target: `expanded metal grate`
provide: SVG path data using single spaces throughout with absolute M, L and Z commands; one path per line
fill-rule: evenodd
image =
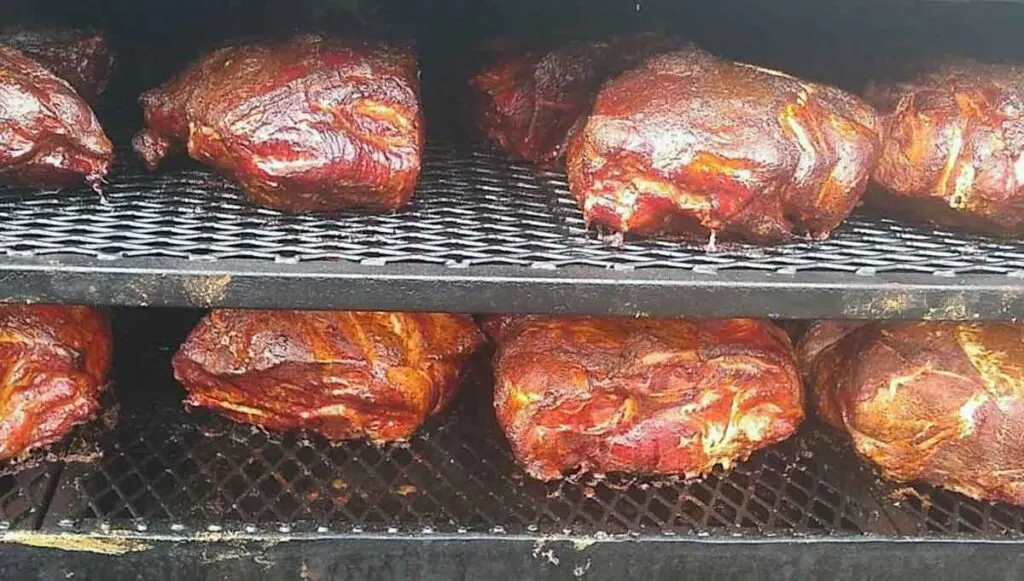
M 763 451 L 731 472 L 689 482 L 645 478 L 569 479 L 544 484 L 524 476 L 517 468 L 486 407 L 469 400 L 431 424 L 407 445 L 379 448 L 364 444 L 331 445 L 317 437 L 304 434 L 276 435 L 201 413 L 184 418 L 174 413 L 125 417 L 118 429 L 101 439 L 102 462 L 69 470 L 63 476 L 53 504 L 74 509 L 66 518 L 119 522 L 169 522 L 202 527 L 212 524 L 312 522 L 340 529 L 456 532 L 460 530 L 517 533 L 571 531 L 584 534 L 663 533 L 733 529 L 772 531 L 860 532 L 869 526 L 871 518 L 844 466 L 829 461 L 843 458 L 813 431 L 777 448 Z
M 856 216 L 825 242 L 799 242 L 765 249 L 734 244 L 710 253 L 703 245 L 666 241 L 631 241 L 614 248 L 594 232 L 587 232 L 562 173 L 541 171 L 506 161 L 493 152 L 434 146 L 429 149 L 417 197 L 409 209 L 390 215 L 289 216 L 249 205 L 234 184 L 192 164 L 149 175 L 132 163 L 118 165 L 106 189 L 106 202 L 87 189 L 37 194 L 15 189 L 0 190 L 0 252 L 9 256 L 38 257 L 69 254 L 101 259 L 164 257 L 191 260 L 241 259 L 284 262 L 329 261 L 366 265 L 433 264 L 461 267 L 501 265 L 548 268 L 579 266 L 622 269 L 663 268 L 707 272 L 719 271 L 904 273 L 1017 275 L 1024 272 L 1024 243 L 997 240 Z
M 979 502 L 940 488 L 924 485 L 918 485 L 898 492 L 904 497 L 897 502 L 904 505 L 920 519 L 919 531 L 946 534 L 1024 534 L 1024 508 L 998 503 Z

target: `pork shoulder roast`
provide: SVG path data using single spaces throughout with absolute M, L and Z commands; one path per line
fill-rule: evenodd
M 47 68 L 14 48 L 0 44 L 0 181 L 32 187 L 56 188 L 87 183 L 98 191 L 112 164 L 113 147 L 88 103 L 63 79 L 58 77 Z
M 718 465 L 730 467 L 760 448 L 782 441 L 792 435 L 804 417 L 804 395 L 792 346 L 785 332 L 768 322 L 744 319 L 706 320 L 520 316 L 493 318 L 485 323 L 497 347 L 494 361 L 496 414 L 516 457 L 530 476 L 550 481 L 573 469 L 599 473 L 622 472 L 693 477 L 711 472 Z
M 603 82 L 654 54 L 668 50 L 677 42 L 654 33 L 614 38 L 607 42 L 575 42 L 554 46 L 527 43 L 506 43 L 497 50 L 491 51 L 490 61 L 470 78 L 472 117 L 478 129 L 512 158 L 550 166 L 564 156 L 567 137 L 575 124 L 587 113 Z
M 113 53 L 103 34 L 91 31 L 84 31 L 68 28 L 47 28 L 43 29 L 0 29 L 0 43 L 18 50 L 49 68 L 54 74 L 66 80 L 86 101 L 93 102 L 103 93 L 110 81 L 114 63 Z
M 174 374 L 188 392 L 186 406 L 209 408 L 233 419 L 275 430 L 306 429 L 318 432 L 331 440 L 366 438 L 376 443 L 407 440 L 428 417 L 442 410 L 456 391 L 462 367 L 484 340 L 471 318 L 464 315 L 327 311 L 214 310 L 193 330 L 173 360 Z
M 780 242 L 799 236 L 825 238 L 849 215 L 863 193 L 880 150 L 880 120 L 875 110 L 857 97 L 832 87 L 804 81 L 777 71 L 725 60 L 693 48 L 659 55 L 604 85 L 584 126 L 570 140 L 567 158 L 568 183 L 588 223 L 619 233 L 707 238 L 714 236 L 761 242 Z
M 975 323 L 935 322 L 855 323 L 827 321 L 814 324 L 800 346 L 801 358 L 816 396 L 819 415 L 829 423 L 849 434 L 858 453 L 879 466 L 885 477 L 899 481 L 921 481 L 939 485 L 980 500 L 1001 501 L 1024 506 L 1024 437 L 1019 426 L 1024 414 L 1024 324 L 997 322 Z
M 873 177 L 880 188 L 873 188 L 866 199 L 870 206 L 886 215 L 952 226 L 989 234 L 1012 236 L 1024 236 L 1024 67 L 1005 64 L 988 64 L 965 60 L 958 60 L 918 66 L 916 72 L 896 81 L 882 81 L 871 84 L 865 94 L 886 116 L 884 145 Z
M 416 56 L 407 49 L 337 40 L 305 33 L 286 40 L 228 46 L 207 54 L 170 81 L 140 96 L 147 127 L 135 136 L 133 146 L 151 171 L 176 150 L 186 150 L 192 158 L 210 165 L 236 180 L 255 203 L 289 212 L 332 211 L 347 209 L 390 211 L 404 206 L 411 199 L 420 172 L 424 133 Z

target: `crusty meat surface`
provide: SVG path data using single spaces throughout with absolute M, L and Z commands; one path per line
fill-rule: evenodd
M 409 50 L 377 45 L 341 41 L 314 35 L 300 35 L 287 40 L 230 46 L 209 53 L 163 85 L 140 96 L 146 127 L 133 139 L 134 148 L 152 171 L 169 155 L 183 149 L 195 160 L 211 165 L 236 180 L 255 203 L 289 212 L 333 211 L 347 209 L 388 211 L 400 208 L 411 199 L 420 172 L 424 133 L 416 56 Z
M 874 83 L 866 89 L 866 98 L 877 105 L 886 116 L 886 137 L 874 177 L 880 188 L 872 190 L 865 200 L 879 211 L 889 215 L 963 228 L 988 234 L 1018 236 L 1024 234 L 1024 67 L 960 60 L 917 66 L 919 72 L 905 80 Z
M 730 467 L 761 448 L 781 441 L 792 435 L 804 417 L 803 391 L 790 340 L 782 330 L 767 322 L 752 320 L 704 320 L 526 316 L 488 320 L 486 327 L 495 341 L 495 412 L 516 457 L 531 477 L 549 480 L 576 469 L 598 473 L 625 472 L 655 475 L 697 476 L 711 472 L 716 465 Z
M 471 318 L 463 315 L 328 311 L 306 311 L 214 310 L 194 329 L 173 360 L 174 374 L 187 390 L 186 406 L 209 408 L 233 419 L 275 430 L 306 429 L 319 432 L 332 441 L 365 438 L 377 443 L 407 440 L 428 417 L 442 410 L 457 388 L 462 367 L 484 340 Z
M 616 38 L 606 42 L 576 42 L 554 47 L 508 43 L 494 52 L 494 58 L 472 76 L 469 82 L 473 99 L 471 104 L 473 117 L 478 129 L 512 158 L 545 165 L 554 164 L 565 152 L 566 139 L 574 125 L 586 114 L 603 82 L 654 54 L 670 49 L 677 42 L 654 33 Z
M 815 324 L 805 340 L 815 345 L 805 352 L 805 370 L 817 396 L 819 416 L 850 435 L 858 453 L 879 466 L 886 477 L 898 481 L 921 481 L 943 486 L 976 499 L 1024 505 L 1024 438 L 1019 425 L 1024 416 L 1024 325 L 1000 322 L 978 323 L 925 322 L 875 323 L 852 325 L 828 321 Z
M 874 109 L 857 98 L 838 89 L 801 80 L 776 71 L 723 60 L 694 48 L 659 55 L 604 85 L 585 125 L 570 140 L 566 163 L 570 187 L 588 222 L 624 234 L 677 236 L 706 239 L 711 235 L 761 242 L 780 242 L 799 236 L 826 238 L 850 213 L 863 192 L 880 149 L 880 120 Z
M 112 163 L 113 148 L 89 105 L 64 80 L 57 77 L 41 64 L 12 48 L 0 44 L 0 181 L 35 187 L 62 187 L 85 183 L 98 190 Z
M 102 33 L 83 31 L 67 28 L 49 28 L 45 29 L 7 29 L 0 31 L 0 43 L 14 48 L 47 67 L 57 76 L 66 80 L 86 100 L 93 103 L 109 84 L 115 59 Z
M 112 340 L 109 320 L 104 312 L 88 307 L 44 305 L 2 305 L 0 309 L 0 361 L 3 367 L 3 376 L 0 385 L 0 459 L 4 460 L 18 457 L 33 449 L 57 442 L 77 424 L 93 419 L 100 408 L 99 397 L 107 385 L 107 376 L 111 363 Z

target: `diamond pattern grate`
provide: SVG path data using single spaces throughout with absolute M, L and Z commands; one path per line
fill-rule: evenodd
M 660 268 L 707 272 L 719 271 L 904 273 L 1017 275 L 1024 272 L 1024 243 L 990 239 L 855 216 L 826 242 L 796 242 L 768 249 L 734 245 L 710 253 L 701 245 L 667 241 L 631 241 L 614 248 L 585 228 L 562 174 L 510 163 L 492 152 L 436 145 L 429 149 L 417 197 L 409 210 L 387 215 L 288 216 L 249 205 L 230 181 L 188 163 L 151 176 L 131 163 L 118 165 L 106 190 L 106 203 L 89 190 L 37 193 L 0 188 L 0 252 L 9 256 L 36 257 L 75 255 L 107 261 L 157 257 L 194 260 L 238 259 L 287 263 L 325 261 L 372 265 L 435 264 L 462 268 L 489 265 L 553 268 L 572 266 L 626 269 Z
M 813 431 L 778 448 L 760 453 L 733 471 L 686 483 L 646 478 L 570 479 L 542 484 L 519 473 L 497 428 L 476 402 L 466 402 L 434 422 L 407 445 L 378 448 L 362 444 L 331 445 L 317 437 L 304 434 L 276 435 L 201 413 L 184 421 L 172 412 L 154 422 L 151 416 L 125 417 L 118 429 L 101 438 L 103 461 L 81 472 L 65 475 L 58 493 L 81 506 L 70 518 L 107 521 L 165 521 L 191 524 L 312 522 L 338 528 L 456 531 L 623 533 L 667 533 L 723 529 L 777 531 L 861 532 L 868 512 L 855 500 L 848 475 L 819 461 L 818 454 L 835 454 Z
M 0 477 L 0 531 L 36 528 L 43 519 L 51 490 L 59 473 L 59 466 L 55 463 L 45 460 L 30 460 L 22 469 L 16 470 L 9 466 Z
M 920 531 L 948 535 L 976 534 L 980 533 L 1002 535 L 1024 535 L 1024 508 L 997 503 L 978 502 L 953 492 L 926 485 L 918 485 L 904 491 L 904 498 L 900 500 L 920 521 Z

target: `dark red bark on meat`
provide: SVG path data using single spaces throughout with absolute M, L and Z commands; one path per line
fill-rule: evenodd
M 43 187 L 60 187 L 85 182 L 98 189 L 112 162 L 113 148 L 90 107 L 68 84 L 37 62 L 12 48 L 0 44 L 0 180 L 23 185 Z
M 880 120 L 873 107 L 836 88 L 800 80 L 779 72 L 716 58 L 694 48 L 657 56 L 604 85 L 585 125 L 570 141 L 567 164 L 570 185 L 588 223 L 624 233 L 643 235 L 681 235 L 705 240 L 712 234 L 761 242 L 781 242 L 800 234 L 823 239 L 848 216 L 863 192 L 880 149 Z
M 784 332 L 770 323 L 746 319 L 690 321 L 678 319 L 648 319 L 526 316 L 491 319 L 484 324 L 498 346 L 495 358 L 495 410 L 515 455 L 530 476 L 551 480 L 570 470 L 697 476 L 710 472 L 717 465 L 728 467 L 761 448 L 788 438 L 804 418 L 803 391 L 791 343 Z
M 30 450 L 56 442 L 68 433 L 74 425 L 87 421 L 95 417 L 100 407 L 99 397 L 106 386 L 111 360 L 112 341 L 109 320 L 104 312 L 87 307 L 42 305 L 0 305 L 0 358 L 5 372 L 0 387 L 0 461 L 21 456 Z
M 109 83 L 114 63 L 113 53 L 108 46 L 105 38 L 101 33 L 81 31 L 67 28 L 54 28 L 52 29 L 33 29 L 29 30 L 11 29 L 0 31 L 0 44 L 11 46 L 44 65 L 56 75 L 68 81 L 83 98 L 90 102 L 95 102 L 97 96 L 103 93 Z
M 495 47 L 493 60 L 473 76 L 469 83 L 474 96 L 471 105 L 474 121 L 479 130 L 513 158 L 546 165 L 555 163 L 564 153 L 567 137 L 573 127 L 588 111 L 602 83 L 609 78 L 637 64 L 651 55 L 671 49 L 678 42 L 658 35 L 647 34 L 613 39 L 608 42 L 572 43 L 555 48 L 535 46 L 524 47 L 514 42 L 502 42 Z
M 140 96 L 147 126 L 134 140 L 135 149 L 152 171 L 169 154 L 186 148 L 191 157 L 213 166 L 238 181 L 254 202 L 289 212 L 330 211 L 353 208 L 387 211 L 403 207 L 412 196 L 421 166 L 424 130 L 419 98 L 418 68 L 415 56 L 408 50 L 376 45 L 344 42 L 313 35 L 301 35 L 285 41 L 230 46 L 211 52 L 164 85 Z
M 888 215 L 959 227 L 990 234 L 1014 236 L 1024 235 L 1024 68 L 1012 65 L 981 63 L 961 60 L 921 65 L 907 80 L 875 83 L 868 87 L 865 96 L 887 115 L 884 147 L 873 178 L 882 188 L 870 192 L 866 199 L 870 206 Z
M 187 406 L 211 408 L 233 419 L 276 430 L 311 429 L 333 440 L 365 438 L 377 443 L 407 440 L 429 416 L 442 410 L 456 391 L 462 367 L 484 340 L 471 318 L 463 315 L 324 311 L 302 311 L 214 310 L 192 332 L 173 360 L 175 376 L 188 390 Z

